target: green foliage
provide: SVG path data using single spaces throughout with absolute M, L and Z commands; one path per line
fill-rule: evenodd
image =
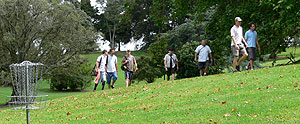
M 88 60 L 77 56 L 72 58 L 71 62 L 67 63 L 62 67 L 54 69 L 50 74 L 50 75 L 45 76 L 49 79 L 50 79 L 50 87 L 51 89 L 64 90 L 71 89 L 69 90 L 74 90 L 78 88 L 82 89 L 81 90 L 86 88 L 90 86 L 91 84 L 92 78 L 90 75 L 91 67 L 88 62 Z
M 200 44 L 201 46 L 201 42 L 193 41 L 195 42 L 188 42 L 181 47 L 181 49 L 179 49 L 177 53 L 179 61 L 179 66 L 180 68 L 177 75 L 177 78 L 184 78 L 195 77 L 200 75 L 200 73 L 198 69 L 198 63 L 194 61 L 195 48 L 196 49 Z M 214 63 L 210 63 L 209 70 L 208 74 L 218 74 L 222 72 L 222 68 L 223 69 L 225 64 L 222 62 L 225 62 L 225 57 L 222 57 L 216 56 L 213 54 Z M 210 46 L 213 52 L 214 54 L 214 52 L 211 46 Z M 209 41 L 207 41 L 207 42 L 209 46 Z
M 164 56 L 168 53 L 168 45 L 164 40 L 163 38 L 151 44 L 148 50 L 148 53 L 152 55 L 152 61 L 154 65 L 160 68 L 164 68 L 164 59 L 163 61 Z
M 182 78 L 195 77 L 200 75 L 199 72 L 197 64 L 194 60 L 195 48 L 196 50 L 197 46 L 201 45 L 201 42 L 188 42 L 184 44 L 181 49 L 178 50 L 177 54 L 179 62 L 179 66 L 180 68 L 177 74 L 177 78 Z
M 138 65 L 139 70 L 134 75 L 134 79 L 138 81 L 142 81 L 144 80 L 148 82 L 149 83 L 151 83 L 155 81 L 155 78 L 157 78 L 161 76 L 162 75 L 161 72 L 160 68 L 153 64 L 153 61 L 148 57 L 143 56 L 139 57 L 137 60 L 136 59 L 137 63 L 141 63 Z
M 33 62 L 40 62 L 46 65 L 45 74 L 55 68 L 63 66 L 66 63 L 75 55 L 82 51 L 90 49 L 95 46 L 88 46 L 88 42 L 97 40 L 97 35 L 94 31 L 93 24 L 89 21 L 91 20 L 84 11 L 77 9 L 74 5 L 69 2 L 61 2 L 61 0 L 54 0 L 50 1 L 46 0 L 0 0 L 0 39 L 1 43 L 0 48 L 0 70 L 2 71 L 9 72 L 9 65 L 13 63 L 20 63 L 25 60 Z
M 181 48 L 185 43 L 190 42 L 191 42 L 197 39 L 196 34 L 196 27 L 195 27 L 193 22 L 189 20 L 189 21 L 178 26 L 173 29 L 168 31 L 168 32 L 163 34 L 162 37 L 166 39 L 166 41 L 170 47 L 174 48 L 176 50 Z

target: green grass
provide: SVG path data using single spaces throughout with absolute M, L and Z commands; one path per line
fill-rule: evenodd
M 290 53 L 294 53 L 295 51 L 295 60 L 299 60 L 300 58 L 300 47 L 295 47 L 297 48 L 293 47 L 289 47 L 291 48 L 287 48 L 286 51 L 287 52 L 283 52 L 277 55 L 278 56 L 290 56 Z M 275 66 L 276 65 L 281 64 L 285 64 L 290 61 L 288 58 L 282 58 L 284 59 L 280 59 L 276 60 Z M 259 63 L 263 66 L 272 66 L 273 60 L 269 60 L 262 63 Z M 268 56 L 267 54 L 266 56 Z
M 82 94 L 87 92 L 74 91 L 74 92 L 63 91 L 61 93 L 60 91 L 56 91 L 50 90 L 50 87 L 46 80 L 41 83 L 39 94 L 40 95 L 49 95 L 49 100 L 68 96 Z M 125 87 L 125 81 L 124 72 L 120 69 L 121 65 L 122 58 L 125 54 L 127 52 L 117 52 L 116 55 L 118 57 L 118 61 L 119 67 L 118 65 L 119 70 L 118 79 L 115 85 L 115 87 Z M 12 88 L 10 87 L 0 87 L 0 104 L 4 104 L 8 101 L 7 96 L 10 96 L 12 92 Z M 98 54 L 90 54 L 80 55 L 83 57 L 87 58 L 89 61 L 91 65 L 91 70 L 97 58 L 100 54 L 100 53 Z M 132 54 L 132 55 L 136 56 L 147 55 L 149 55 L 141 51 L 133 51 Z M 92 91 L 94 87 L 94 83 L 92 82 L 91 81 L 91 86 L 86 89 L 86 91 Z M 98 85 L 97 90 L 101 90 L 101 86 L 99 86 Z M 4 108 L 0 108 L 0 110 L 3 110 L 8 108 L 6 107 L 2 107 Z M 106 84 L 105 90 L 108 90 L 107 86 Z
M 118 124 L 123 123 L 212 123 L 270 123 L 300 123 L 300 88 L 299 90 L 300 77 L 299 73 L 300 65 L 289 65 L 289 66 L 259 69 L 252 71 L 246 71 L 238 73 L 231 73 L 192 78 L 174 81 L 170 82 L 160 81 L 150 84 L 140 84 L 127 88 L 118 88 L 111 90 L 92 92 L 54 99 L 48 101 L 46 109 L 31 111 L 31 119 L 32 123 L 114 123 Z M 0 110 L 0 123 L 25 123 L 25 111 L 19 110 Z

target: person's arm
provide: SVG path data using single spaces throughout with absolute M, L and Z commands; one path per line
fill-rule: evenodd
M 115 67 L 118 74 L 118 69 L 117 58 L 115 60 Z
M 167 68 L 167 63 L 165 59 L 164 62 L 164 67 Z
M 256 39 L 256 43 L 258 47 L 259 51 L 259 53 L 261 53 L 261 49 L 257 38 Z
M 240 49 L 239 48 L 235 40 L 235 36 L 234 29 L 232 29 L 230 31 L 231 33 L 231 37 L 236 49 Z
M 242 39 L 246 46 L 247 49 L 248 45 L 245 38 L 243 36 Z
M 197 62 L 197 58 L 198 54 L 199 53 L 195 52 L 194 59 L 195 62 Z
M 212 53 L 213 52 L 208 53 L 210 54 L 210 58 L 211 64 L 213 62 Z
M 129 61 L 124 59 L 127 59 L 124 57 L 122 61 L 122 65 L 123 65 L 125 64 Z
M 135 58 L 134 56 L 134 61 L 136 69 L 134 70 L 137 71 L 138 70 L 138 66 Z
M 179 69 L 179 65 L 178 61 L 176 61 L 177 67 L 177 72 Z
M 99 63 L 100 62 L 96 61 L 96 72 L 98 72 L 98 67 Z

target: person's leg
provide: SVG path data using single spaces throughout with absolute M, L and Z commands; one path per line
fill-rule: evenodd
M 133 78 L 133 72 L 130 71 L 129 74 L 129 86 L 131 86 Z
M 253 59 L 251 59 L 249 64 L 250 64 L 251 69 L 253 70 Z
M 242 53 L 243 55 L 240 59 L 237 66 L 239 66 L 241 63 L 242 62 L 248 57 L 248 54 L 245 47 L 242 45 L 239 46 L 240 48 L 241 55 Z
M 200 76 L 203 76 L 203 69 L 200 69 Z
M 171 68 L 167 68 L 167 81 L 171 80 L 170 79 L 171 72 Z
M 206 61 L 205 65 L 205 69 L 204 76 L 206 76 L 208 72 L 209 66 L 209 61 Z
M 239 57 L 238 56 L 234 56 L 233 65 L 233 70 L 236 71 L 237 61 Z
M 95 83 L 94 92 L 95 92 L 98 85 L 98 83 Z
M 111 87 L 114 88 L 115 82 L 117 81 L 118 75 L 117 77 L 117 72 L 115 72 L 117 71 L 113 72 L 113 82 Z
M 109 72 L 107 75 L 107 79 L 108 89 L 112 88 L 111 87 L 111 83 L 112 73 Z
M 105 81 L 103 81 L 102 84 L 102 90 L 104 90 L 105 85 Z
M 128 71 L 125 71 L 125 75 L 126 85 L 127 88 L 129 85 L 129 75 Z
M 234 55 L 233 66 L 233 70 L 234 72 L 238 70 L 236 68 L 237 64 L 237 60 L 239 59 L 239 50 L 236 49 L 235 46 L 231 46 L 233 57 Z

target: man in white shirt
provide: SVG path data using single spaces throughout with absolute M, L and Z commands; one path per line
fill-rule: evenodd
M 243 28 L 241 26 L 242 19 L 240 17 L 236 17 L 235 20 L 235 26 L 234 24 L 230 31 L 232 39 L 231 44 L 232 53 L 234 57 L 233 64 L 233 72 L 241 71 L 240 70 L 240 63 L 246 59 L 248 55 L 246 51 L 246 49 L 248 46 L 248 45 L 244 37 L 243 36 Z M 240 53 L 241 54 L 243 55 L 240 59 L 241 60 L 237 61 L 239 58 Z M 244 43 L 244 44 L 242 43 L 243 41 Z M 245 47 L 244 45 L 245 43 Z
M 207 44 L 206 46 L 206 41 L 204 40 L 202 40 L 202 44 L 197 47 L 195 51 L 195 54 L 194 61 L 198 62 L 198 68 L 200 71 L 200 76 L 203 76 L 203 70 L 205 70 L 204 75 L 205 77 L 207 73 L 209 68 L 208 65 L 209 67 L 209 60 L 208 53 L 210 56 L 210 61 L 213 62 L 212 56 L 212 52 L 209 46 Z M 197 57 L 198 55 L 198 59 L 197 61 Z
M 98 85 L 98 84 L 102 82 L 102 90 L 104 90 L 104 88 L 106 80 L 106 68 L 107 54 L 108 54 L 106 50 L 105 49 L 102 53 L 102 55 L 101 55 L 97 58 L 96 65 L 96 70 L 99 74 L 100 72 L 100 77 L 98 81 L 98 83 L 95 83 L 94 92 L 95 92 Z
M 113 48 L 109 50 L 109 53 L 107 57 L 108 57 L 107 60 L 107 65 L 106 63 L 107 69 L 107 80 L 108 88 L 114 88 L 114 85 L 117 79 L 118 75 L 118 71 L 117 58 L 114 54 L 115 52 L 115 48 L 114 50 Z M 113 78 L 113 82 L 111 85 L 111 78 Z
M 177 56 L 173 53 L 173 49 L 171 47 L 169 50 L 169 53 L 165 55 L 164 60 L 164 67 L 166 68 L 167 74 L 167 78 L 168 82 L 170 79 L 170 75 L 172 75 L 172 80 L 175 80 L 175 73 L 176 69 L 175 66 L 176 68 L 175 62 L 177 65 L 177 70 L 179 70 L 178 61 Z

